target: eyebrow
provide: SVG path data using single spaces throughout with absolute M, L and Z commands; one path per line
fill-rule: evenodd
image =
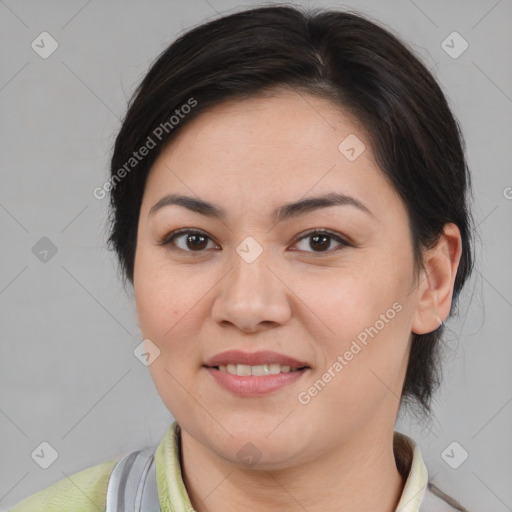
M 334 206 L 352 206 L 374 217 L 372 212 L 359 200 L 351 196 L 340 193 L 331 192 L 323 195 L 304 199 L 294 202 L 286 203 L 275 209 L 272 215 L 272 220 L 277 223 L 323 208 Z M 178 205 L 205 216 L 225 220 L 226 216 L 226 212 L 221 206 L 213 204 L 197 198 L 176 194 L 169 194 L 161 198 L 156 204 L 151 207 L 148 216 L 152 216 L 159 210 L 167 206 L 174 205 Z

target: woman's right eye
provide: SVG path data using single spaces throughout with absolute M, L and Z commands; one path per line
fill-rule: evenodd
M 202 252 L 207 246 L 207 240 L 209 240 L 213 243 L 209 236 L 204 232 L 193 230 L 178 230 L 180 231 L 173 232 L 166 236 L 158 245 L 169 246 L 173 251 L 176 246 L 176 248 L 185 252 Z

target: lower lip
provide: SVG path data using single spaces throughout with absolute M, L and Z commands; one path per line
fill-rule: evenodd
M 261 396 L 286 386 L 300 379 L 310 369 L 308 368 L 292 372 L 261 376 L 240 376 L 221 371 L 212 367 L 205 367 L 208 372 L 221 387 L 239 396 L 246 397 L 250 397 Z

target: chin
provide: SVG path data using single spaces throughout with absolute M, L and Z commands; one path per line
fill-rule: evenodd
M 238 430 L 231 428 L 227 430 L 233 435 L 225 434 L 222 439 L 208 438 L 208 444 L 218 455 L 241 468 L 265 470 L 274 470 L 289 467 L 292 462 L 303 456 L 307 446 L 299 439 L 291 437 L 286 430 L 279 434 L 275 432 L 269 435 L 270 429 L 246 428 Z
M 288 446 L 279 440 L 269 441 L 268 439 L 255 442 L 235 439 L 230 445 L 227 452 L 222 455 L 242 470 L 249 470 L 274 471 L 287 468 L 299 463 L 300 454 L 304 454 L 304 447 Z

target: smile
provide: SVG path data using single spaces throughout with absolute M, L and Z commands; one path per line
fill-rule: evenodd
M 219 371 L 231 374 L 231 375 L 246 376 L 256 376 L 275 375 L 283 373 L 295 372 L 303 368 L 293 368 L 288 365 L 282 365 L 278 363 L 266 363 L 259 365 L 235 364 L 220 365 L 216 367 Z
M 217 367 L 204 367 L 217 385 L 224 390 L 241 397 L 260 397 L 269 393 L 277 391 L 299 380 L 312 369 L 308 367 L 294 368 L 270 363 L 256 366 L 232 364 L 224 365 Z M 269 373 L 264 373 L 267 369 Z

